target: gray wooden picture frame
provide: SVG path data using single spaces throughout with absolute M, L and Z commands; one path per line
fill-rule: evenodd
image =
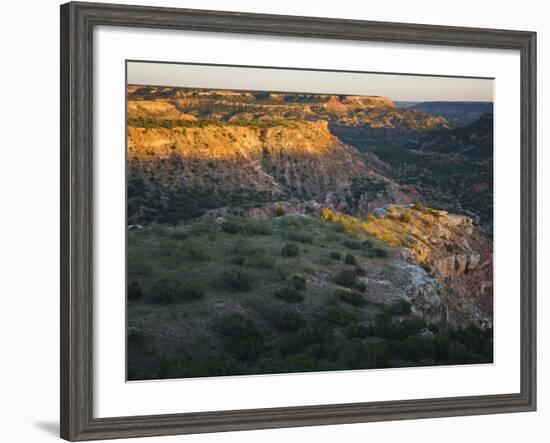
M 89 3 L 69 3 L 61 6 L 61 197 L 61 437 L 70 441 L 303 426 L 529 411 L 536 410 L 536 33 L 531 32 L 287 16 Z M 93 308 L 93 143 L 92 60 L 93 28 L 100 25 L 113 26 L 276 35 L 283 36 L 440 45 L 479 48 L 511 49 L 519 51 L 521 59 L 521 359 L 521 393 L 492 395 L 277 408 L 159 415 L 98 418 L 93 417 Z

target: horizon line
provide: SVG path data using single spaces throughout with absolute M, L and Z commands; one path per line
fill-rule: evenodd
M 162 88 L 185 89 L 191 90 L 214 91 L 244 92 L 259 93 L 290 94 L 300 95 L 337 96 L 355 96 L 362 97 L 385 98 L 392 100 L 393 102 L 412 103 L 423 103 L 446 102 L 469 103 L 494 103 L 494 100 L 466 100 L 458 99 L 454 100 L 450 99 L 440 100 L 441 99 L 431 100 L 413 100 L 411 99 L 403 100 L 384 95 L 364 94 L 349 94 L 327 93 L 321 93 L 301 91 L 274 91 L 255 89 L 220 88 L 189 87 L 157 84 L 131 83 L 127 83 L 125 87 L 149 87 Z
M 409 73 L 353 71 L 326 69 L 233 65 L 155 61 L 126 60 L 126 84 L 165 87 L 175 87 L 189 89 L 249 91 L 328 95 L 347 95 L 387 97 L 397 101 L 423 101 L 494 102 L 494 78 Z

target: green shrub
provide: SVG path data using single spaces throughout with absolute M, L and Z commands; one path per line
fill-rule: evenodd
M 236 256 L 238 257 L 233 257 L 230 259 L 230 263 L 236 265 L 240 266 L 244 266 L 245 264 L 245 258 L 241 256 Z
M 405 213 L 401 213 L 400 218 L 401 221 L 405 223 L 410 223 L 412 219 L 410 214 L 403 212 Z
M 343 243 L 344 245 L 350 249 L 354 250 L 358 250 L 362 249 L 362 245 L 363 246 L 361 242 L 352 240 L 345 240 Z
M 174 229 L 171 233 L 172 238 L 176 239 L 177 240 L 184 240 L 188 238 L 188 234 L 182 230 L 180 229 Z
M 304 233 L 298 230 L 293 229 L 284 233 L 284 238 L 291 241 L 295 241 L 301 243 L 309 244 L 313 244 L 313 238 L 310 234 Z
M 410 336 L 418 334 L 426 325 L 425 319 L 415 317 L 401 321 L 393 321 L 391 315 L 387 313 L 382 313 L 376 316 L 374 324 L 372 326 L 372 335 L 379 337 L 397 340 L 402 340 Z
M 387 250 L 385 249 L 380 248 L 376 247 L 372 247 L 368 252 L 369 257 L 374 258 L 385 258 L 389 255 Z
M 224 289 L 235 292 L 246 292 L 251 290 L 253 286 L 253 279 L 251 275 L 241 270 L 237 270 L 227 271 L 228 270 L 222 272 L 221 279 L 222 285 Z
M 245 257 L 253 256 L 261 253 L 265 253 L 266 251 L 258 246 L 257 243 L 250 240 L 239 237 L 233 243 L 231 247 L 231 253 L 237 255 Z
M 371 343 L 367 348 L 367 360 L 369 368 L 385 368 L 389 366 L 389 362 L 391 354 L 388 344 L 385 342 Z
M 359 266 L 356 266 L 355 269 L 355 273 L 359 276 L 365 276 L 366 274 L 366 273 L 365 269 Z
M 411 303 L 404 299 L 399 299 L 399 300 L 393 303 L 387 310 L 388 313 L 394 315 L 406 315 L 410 313 L 411 311 Z
M 433 359 L 435 353 L 434 340 L 430 337 L 411 336 L 404 340 L 400 349 L 400 354 L 405 360 L 418 361 L 421 359 Z
M 217 232 L 217 227 L 214 223 L 208 222 L 200 222 L 194 221 L 191 225 L 189 229 L 189 234 L 195 236 L 199 236 L 211 234 Z
M 236 248 L 236 255 L 230 259 L 230 263 L 240 266 L 244 266 L 257 269 L 272 269 L 275 265 L 275 258 L 265 250 L 253 247 L 248 247 L 246 243 L 242 243 L 242 248 Z
M 341 260 L 341 254 L 339 252 L 335 251 L 331 251 L 329 254 L 329 257 L 334 260 Z
M 158 363 L 158 367 L 156 377 L 160 379 L 172 378 L 175 374 L 179 374 L 181 370 L 181 364 L 180 359 L 169 357 L 162 355 Z
M 424 210 L 424 206 L 420 203 L 418 202 L 413 205 L 413 209 L 420 211 L 423 211 Z
M 136 301 L 142 299 L 144 296 L 143 290 L 137 281 L 133 281 L 128 285 L 127 290 L 127 299 L 130 301 Z
M 257 254 L 259 255 L 245 259 L 245 266 L 258 269 L 270 269 L 274 267 L 275 263 L 275 259 L 271 255 L 265 254 Z
M 297 290 L 304 290 L 306 287 L 306 279 L 298 275 L 293 275 L 291 278 L 291 283 L 293 288 Z
M 342 347 L 339 353 L 338 357 L 344 364 L 346 368 L 353 369 L 360 369 L 365 367 L 367 363 L 367 346 L 360 340 L 355 338 L 345 342 Z
M 262 220 L 254 220 L 238 218 L 233 218 L 231 219 L 225 220 L 221 226 L 222 231 L 230 234 L 234 234 L 241 233 L 245 235 L 263 235 L 267 236 L 272 234 L 272 230 L 268 223 Z
M 325 348 L 329 346 L 333 338 L 332 327 L 328 324 L 324 323 L 315 326 L 307 325 L 293 332 L 283 335 L 278 341 L 277 348 L 280 353 L 285 356 L 299 353 L 310 347 L 321 347 Z M 325 354 L 326 351 L 321 350 L 321 352 L 313 353 L 315 355 Z
M 294 215 L 288 214 L 279 218 L 281 225 L 285 228 L 299 228 L 311 223 L 311 219 L 300 215 Z
M 368 326 L 360 324 L 353 324 L 348 327 L 346 331 L 346 335 L 351 338 L 357 338 L 364 339 L 371 335 L 372 333 L 372 328 Z
M 166 304 L 185 301 L 186 302 L 197 300 L 204 297 L 205 293 L 201 285 L 197 282 L 183 282 L 174 278 L 161 278 L 154 283 L 149 291 L 151 299 L 154 302 Z
M 362 282 L 357 282 L 354 286 L 355 289 L 361 292 L 366 292 L 367 288 L 366 284 Z
M 354 286 L 357 281 L 357 276 L 354 270 L 341 270 L 334 278 L 334 282 L 338 285 L 350 288 Z
M 145 345 L 147 337 L 145 333 L 139 328 L 134 326 L 128 326 L 127 331 L 127 335 L 128 345 L 135 348 L 141 348 Z
M 171 279 L 163 278 L 155 281 L 149 291 L 150 297 L 154 302 L 161 303 L 171 303 L 176 302 L 183 291 L 181 283 Z
M 279 339 L 278 346 L 278 350 L 284 355 L 296 353 L 301 351 L 309 345 L 314 343 L 318 340 L 318 336 L 315 332 L 314 328 L 310 326 L 305 326 L 291 333 L 286 334 Z
M 148 260 L 142 257 L 128 256 L 128 262 L 127 266 L 129 274 L 135 275 L 148 276 L 153 274 L 153 268 Z
M 365 239 L 362 244 L 363 248 L 368 249 L 372 248 L 374 245 L 372 241 L 368 239 Z
M 389 314 L 381 313 L 376 316 L 373 324 L 371 328 L 370 334 L 374 336 L 383 338 L 388 337 L 391 335 L 393 328 L 392 318 Z
M 446 334 L 437 334 L 434 338 L 434 358 L 438 361 L 447 361 L 449 358 L 449 352 L 451 344 L 451 340 L 449 338 Z
M 271 324 L 277 329 L 285 332 L 297 330 L 304 325 L 304 319 L 302 315 L 290 307 L 286 306 L 280 308 L 278 307 L 271 307 L 265 310 L 264 315 Z
M 372 335 L 379 337 L 402 341 L 408 337 L 416 335 L 427 325 L 423 319 L 417 318 L 408 319 L 401 321 L 392 321 L 391 316 L 387 314 L 377 316 L 375 323 L 372 328 Z
M 288 356 L 285 360 L 285 366 L 289 372 L 297 372 L 314 371 L 318 370 L 322 368 L 323 362 L 307 353 L 299 353 L 292 355 Z
M 194 359 L 188 356 L 184 357 L 172 357 L 170 360 L 174 362 L 172 370 L 173 376 L 164 378 L 198 377 L 211 376 L 239 375 L 246 373 L 246 364 L 235 358 L 213 357 L 200 358 Z
M 474 353 L 483 355 L 488 359 L 492 359 L 492 329 L 484 332 L 473 325 L 465 328 L 451 329 L 448 333 L 451 339 L 464 345 L 469 350 Z
M 177 250 L 177 254 L 187 260 L 192 261 L 198 261 L 198 262 L 210 260 L 210 255 L 202 245 L 201 240 L 195 239 L 191 239 L 183 242 Z
M 341 234 L 345 233 L 345 229 L 343 225 L 339 223 L 337 223 L 333 221 L 328 221 L 326 224 L 330 230 L 335 232 L 337 233 L 341 233 Z
M 299 249 L 297 245 L 292 243 L 288 243 L 283 246 L 283 247 L 281 251 L 281 255 L 284 257 L 295 257 L 299 255 Z
M 377 314 L 374 320 L 375 320 L 375 323 L 385 323 L 392 322 L 392 316 L 389 314 L 385 312 L 384 312 Z
M 418 317 L 412 317 L 401 321 L 400 324 L 403 330 L 403 332 L 406 336 L 410 336 L 418 334 L 421 331 L 426 327 L 426 323 L 425 319 Z
M 183 289 L 184 293 L 184 300 L 187 301 L 197 300 L 202 298 L 206 295 L 204 289 L 201 284 L 195 281 L 196 282 L 189 282 L 185 284 Z
M 150 232 L 156 236 L 159 237 L 168 236 L 170 233 L 169 229 L 167 225 L 158 224 L 154 224 L 150 226 Z
M 227 220 L 222 223 L 221 228 L 222 231 L 231 234 L 236 234 L 241 232 L 242 231 L 242 227 L 240 224 L 233 220 Z
M 272 234 L 272 229 L 268 222 L 261 220 L 246 220 L 242 226 L 242 232 L 246 235 L 257 235 L 268 236 Z
M 285 360 L 279 355 L 274 357 L 261 355 L 258 359 L 255 366 L 255 373 L 260 374 L 279 374 L 283 373 L 290 372 L 287 365 Z
M 275 208 L 275 216 L 278 217 L 285 215 L 286 212 L 284 208 L 279 206 Z
M 221 330 L 229 343 L 229 348 L 233 354 L 242 359 L 253 359 L 258 356 L 263 349 L 264 345 L 264 336 L 255 324 L 248 318 L 241 314 L 233 314 L 224 318 L 222 322 Z
M 349 265 L 356 265 L 357 261 L 355 256 L 351 254 L 347 254 L 345 257 L 344 262 Z
M 328 310 L 326 317 L 326 321 L 330 324 L 338 326 L 347 326 L 358 322 L 358 318 L 353 314 L 342 308 L 336 307 Z
M 177 243 L 170 239 L 160 238 L 155 247 L 151 248 L 151 254 L 156 256 L 163 257 L 167 257 L 172 256 L 173 253 L 179 250 L 174 248 L 178 243 Z
M 442 214 L 440 211 L 432 209 L 429 209 L 428 212 L 431 215 L 437 218 L 439 218 L 443 215 Z
M 437 361 L 441 361 L 456 364 L 489 362 L 493 361 L 493 351 L 492 330 L 483 331 L 474 326 L 464 328 L 445 328 L 445 332 L 439 332 L 433 337 L 434 345 L 434 357 Z
M 337 293 L 340 300 L 353 306 L 358 307 L 363 307 L 368 303 L 359 292 L 339 290 Z
M 468 362 L 470 358 L 470 353 L 467 347 L 461 343 L 456 342 L 452 340 L 449 345 L 448 354 L 448 359 L 450 363 L 459 364 L 469 363 Z
M 274 292 L 274 296 L 280 299 L 289 303 L 298 303 L 304 301 L 304 296 L 301 292 L 296 289 L 292 287 L 286 287 L 279 289 Z

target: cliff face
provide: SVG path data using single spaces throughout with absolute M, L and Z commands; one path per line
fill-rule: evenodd
M 153 101 L 129 101 L 127 105 L 128 116 L 131 118 L 158 119 L 192 120 L 190 121 L 197 120 L 195 116 L 180 112 L 175 104 L 168 101 L 157 100 Z
M 321 217 L 326 220 L 339 223 L 344 229 L 360 238 L 373 237 L 393 247 L 396 260 L 394 264 L 396 275 L 391 278 L 393 282 L 401 281 L 405 282 L 400 288 L 406 298 L 421 315 L 436 321 L 441 321 L 457 325 L 475 324 L 483 328 L 492 327 L 493 297 L 492 287 L 493 275 L 492 244 L 481 231 L 474 226 L 470 218 L 418 206 L 414 207 L 389 205 L 361 218 L 344 215 L 327 209 L 322 210 Z M 398 274 L 404 274 L 403 279 L 397 278 Z
M 128 157 L 131 174 L 146 177 L 151 173 L 164 185 L 183 184 L 189 187 L 203 186 L 227 191 L 243 188 L 279 195 L 291 192 L 298 195 L 306 195 L 322 199 L 329 188 L 340 194 L 350 183 L 350 176 L 374 175 L 361 160 L 359 153 L 352 148 L 344 145 L 329 133 L 326 121 L 295 123 L 291 125 L 261 128 L 230 124 L 222 126 L 210 125 L 200 128 L 128 128 Z
M 290 198 L 311 199 L 328 204 L 341 210 L 364 211 L 375 205 L 390 202 L 407 203 L 417 199 L 414 189 L 400 187 L 380 173 L 380 162 L 373 161 L 374 167 L 370 168 L 368 158 L 352 147 L 342 143 L 330 133 L 327 122 L 318 120 L 269 123 L 264 125 L 235 124 L 231 123 L 174 126 L 169 128 L 157 127 L 150 128 L 130 126 L 128 130 L 128 160 L 129 182 L 132 186 L 137 183 L 144 188 L 161 203 L 170 204 L 170 200 L 177 196 L 182 188 L 189 190 L 200 189 L 204 192 L 219 195 L 224 195 L 240 204 L 236 195 L 246 193 L 260 196 L 261 201 L 285 200 Z M 134 223 L 142 222 L 139 214 Z M 222 202 L 219 206 L 226 206 L 229 202 Z
M 307 120 L 329 120 L 334 124 L 349 126 L 366 126 L 379 129 L 383 128 L 413 130 L 429 130 L 448 127 L 448 122 L 444 117 L 428 114 L 411 109 L 404 109 L 396 107 L 392 100 L 387 97 L 344 95 L 284 93 L 186 89 L 182 88 L 174 88 L 129 86 L 128 91 L 129 115 L 155 119 L 174 119 L 174 108 L 188 118 L 200 119 L 205 118 L 221 121 L 246 121 L 296 119 Z M 166 115 L 159 112 L 159 108 L 139 108 L 142 102 L 158 104 L 166 109 Z
M 187 158 L 201 158 L 215 160 L 228 160 L 241 157 L 261 157 L 264 148 L 269 149 L 272 155 L 286 154 L 309 156 L 325 156 L 342 149 L 342 145 L 328 130 L 327 123 L 323 121 L 303 122 L 282 123 L 276 126 L 261 127 L 233 124 L 218 125 L 214 123 L 198 127 L 150 128 L 129 127 L 128 136 L 128 155 L 142 161 L 151 161 L 157 158 L 166 158 L 175 154 Z

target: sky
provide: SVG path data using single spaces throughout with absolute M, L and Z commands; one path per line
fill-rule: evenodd
M 128 61 L 127 66 L 127 84 L 167 86 L 193 88 L 285 92 L 318 93 L 350 95 L 374 95 L 388 97 L 395 101 L 493 101 L 493 79 L 376 73 L 287 69 L 169 63 L 141 62 Z

